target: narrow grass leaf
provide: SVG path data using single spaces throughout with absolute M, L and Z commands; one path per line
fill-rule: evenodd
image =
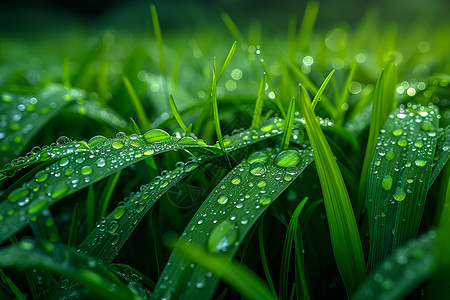
M 173 114 L 178 123 L 182 129 L 186 132 L 187 132 L 187 127 L 182 119 L 182 118 L 178 110 L 173 98 L 173 96 L 171 93 L 170 98 L 170 106 Z
M 326 78 L 316 93 L 312 103 L 312 109 L 315 110 L 315 108 L 318 102 L 319 102 L 323 92 L 327 86 L 335 71 L 335 69 L 333 69 Z
M 69 231 L 69 235 L 67 245 L 72 248 L 75 248 L 78 234 L 79 213 L 79 206 L 77 202 L 73 210 Z
M 62 74 L 63 85 L 68 88 L 71 88 L 70 81 L 70 59 L 69 57 L 65 57 L 64 59 L 63 66 L 63 76 Z
M 377 267 L 366 281 L 361 286 L 351 299 L 356 300 L 383 299 L 387 300 L 404 299 L 415 289 L 433 274 L 434 263 L 433 246 L 436 241 L 436 234 L 433 230 L 415 239 L 410 241 L 405 245 L 395 250 L 392 255 Z
M 278 299 L 271 292 L 261 278 L 257 276 L 254 272 L 242 265 L 234 262 L 230 262 L 230 258 L 215 254 L 208 253 L 204 249 L 194 245 L 180 242 L 175 247 L 174 251 L 190 261 L 193 261 L 206 270 L 211 271 L 216 276 L 222 279 L 245 297 L 249 299 L 253 299 L 257 300 L 262 299 L 271 300 Z
M 86 215 L 88 232 L 91 232 L 94 227 L 95 222 L 96 218 L 95 199 L 95 196 L 94 185 L 90 185 L 88 189 L 87 197 L 86 202 Z
M 128 166 L 156 154 L 179 149 L 208 148 L 210 152 L 218 154 L 220 150 L 212 146 L 207 146 L 203 140 L 187 137 L 179 138 L 173 137 L 163 130 L 155 129 L 148 131 L 142 135 L 135 135 L 127 136 L 121 133 L 115 138 L 109 139 L 102 136 L 95 136 L 87 142 L 81 142 L 62 144 L 53 148 L 54 152 L 49 153 L 42 149 L 37 159 L 41 159 L 45 154 L 48 160 L 53 155 L 55 160 L 60 155 L 64 156 L 56 162 L 51 164 L 44 169 L 34 174 L 35 177 L 19 186 L 11 187 L 0 196 L 0 200 L 9 199 L 0 203 L 0 242 L 27 225 L 33 216 L 45 208 L 55 203 L 66 196 L 73 193 L 115 173 Z
M 140 100 L 139 99 L 136 94 L 135 90 L 127 76 L 123 75 L 125 76 L 122 76 L 122 80 L 129 96 L 132 101 L 135 111 L 138 117 L 138 119 L 142 127 L 146 130 L 150 129 L 150 123 L 143 107 Z
M 269 206 L 300 174 L 312 161 L 311 149 L 297 150 L 285 150 L 275 156 L 270 148 L 266 151 L 256 151 L 229 172 L 209 195 L 185 229 L 181 237 L 201 247 L 205 247 L 210 253 L 223 253 L 229 257 L 233 256 L 246 236 L 260 217 Z M 171 296 L 176 298 L 181 292 L 186 298 L 207 299 L 213 295 L 218 283 L 218 277 L 207 276 L 207 271 L 195 265 L 185 269 L 186 261 L 177 254 L 173 252 L 154 290 L 153 296 L 159 298 Z
M 305 119 L 306 130 L 312 147 L 314 152 L 314 158 L 322 189 L 333 251 L 338 268 L 344 282 L 345 287 L 349 296 L 355 291 L 366 275 L 364 256 L 357 226 L 352 207 L 345 184 L 335 158 L 325 137 L 321 129 L 311 106 L 310 99 L 305 89 L 300 85 L 300 97 L 301 111 Z
M 440 173 L 444 168 L 448 161 L 450 157 L 450 125 L 445 130 L 441 131 L 441 134 L 437 142 L 437 147 L 435 155 L 438 159 L 434 162 L 428 189 L 430 189 L 431 186 L 437 178 Z M 440 129 L 438 129 L 439 134 Z
M 230 32 L 237 41 L 243 42 L 244 40 L 244 39 L 241 33 L 236 25 L 230 16 L 225 12 L 221 14 L 221 17 L 224 23 Z
M 319 9 L 319 3 L 315 1 L 308 1 L 303 17 L 301 25 L 299 30 L 298 37 L 298 44 L 299 52 L 307 52 L 309 43 L 310 37 L 312 33 L 316 19 Z
M 386 121 L 380 133 L 373 157 L 370 164 L 366 200 L 370 233 L 369 269 L 374 269 L 384 258 L 388 257 L 394 248 L 403 244 L 408 240 L 415 237 L 420 225 L 427 195 L 437 141 L 438 112 L 436 107 L 411 106 L 407 108 L 400 108 L 393 112 Z
M 347 111 L 347 109 L 344 109 L 346 105 L 348 106 L 347 101 L 348 103 L 350 90 L 350 85 L 353 81 L 355 77 L 358 67 L 358 63 L 356 59 L 357 58 L 355 58 L 352 63 L 349 70 L 343 86 L 340 95 L 337 105 L 338 110 L 339 108 L 338 120 L 336 120 L 336 123 L 340 125 L 343 123 L 344 118 L 345 114 Z
M 226 68 L 230 62 L 235 52 L 237 44 L 236 40 L 232 45 L 225 61 L 216 79 L 216 85 L 220 80 L 220 79 L 224 72 Z
M 158 47 L 159 56 L 161 73 L 164 78 L 166 75 L 166 65 L 164 56 L 163 45 L 162 36 L 159 21 L 157 12 L 156 8 L 154 4 L 151 4 L 150 6 L 152 21 L 155 37 Z
M 78 282 L 97 296 L 103 299 L 140 299 L 131 289 L 121 282 L 109 271 L 90 257 L 77 253 L 70 248 L 59 244 L 53 244 L 46 241 L 36 241 L 27 239 L 22 241 L 16 246 L 8 246 L 0 249 L 0 266 L 4 267 L 27 268 L 36 268 L 67 276 Z
M 377 142 L 379 132 L 388 116 L 396 105 L 395 101 L 395 97 L 397 81 L 397 70 L 393 61 L 390 61 L 385 69 L 382 71 L 375 88 L 372 100 L 372 113 L 370 121 L 369 138 L 368 136 L 367 145 L 364 157 L 362 172 L 360 178 L 358 197 L 355 213 L 358 219 L 363 204 L 367 183 L 368 173 L 370 165 Z
M 260 81 L 259 87 L 254 110 L 253 115 L 252 121 L 251 128 L 256 128 L 260 127 L 261 120 L 261 116 L 263 105 L 264 100 L 265 82 L 265 75 L 264 73 Z
M 121 170 L 119 170 L 111 176 L 109 177 L 107 181 L 106 186 L 103 190 L 100 198 L 98 202 L 97 210 L 98 212 L 97 220 L 99 220 L 105 216 L 107 209 L 115 188 L 117 184 L 121 174 Z
M 273 295 L 276 296 L 276 292 L 270 272 L 270 270 L 267 261 L 264 244 L 264 235 L 263 231 L 264 227 L 263 225 L 264 217 L 262 217 L 260 223 L 258 227 L 258 235 L 259 245 L 261 260 L 266 278 L 267 281 L 270 289 Z
M 60 242 L 60 237 L 57 226 L 51 213 L 49 209 L 43 209 L 41 213 L 34 216 L 33 221 L 29 224 L 35 236 L 40 239 L 44 239 L 49 241 L 53 243 Z
M 294 120 L 295 110 L 295 98 L 292 98 L 288 109 L 287 117 L 286 121 L 286 125 L 284 129 L 283 136 L 281 142 L 281 149 L 284 150 L 288 148 L 290 139 L 291 137 L 292 129 Z
M 213 112 L 214 126 L 218 141 L 220 147 L 225 154 L 226 152 L 225 147 L 221 130 L 219 116 L 217 98 L 217 91 L 216 70 L 216 57 L 214 57 L 213 68 L 212 92 L 212 104 Z

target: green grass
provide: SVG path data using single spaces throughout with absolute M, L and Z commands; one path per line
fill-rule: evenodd
M 318 3 L 310 1 L 300 21 L 294 17 L 287 21 L 288 33 L 269 34 L 260 23 L 239 24 L 231 13 L 222 12 L 222 23 L 184 30 L 166 30 L 155 5 L 150 5 L 149 20 L 154 34 L 111 29 L 98 33 L 79 31 L 65 35 L 64 42 L 46 36 L 35 40 L 32 47 L 25 49 L 19 41 L 1 36 L 0 103 L 0 159 L 4 166 L 0 170 L 0 299 L 47 299 L 79 297 L 97 299 L 308 299 L 422 299 L 438 299 L 448 292 L 450 256 L 447 250 L 448 236 L 450 126 L 448 43 L 444 43 L 450 28 L 445 22 L 436 27 L 411 27 L 411 34 L 395 34 L 393 25 L 377 19 L 371 11 L 352 31 L 343 26 L 314 30 L 320 12 Z

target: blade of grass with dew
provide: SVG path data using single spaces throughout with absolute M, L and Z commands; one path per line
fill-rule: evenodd
M 70 277 L 78 282 L 97 296 L 103 299 L 139 299 L 138 295 L 128 287 L 121 282 L 109 271 L 102 265 L 97 263 L 90 257 L 77 253 L 70 248 L 59 244 L 53 244 L 44 240 L 38 241 L 28 239 L 24 239 L 16 246 L 8 246 L 0 249 L 0 266 L 4 267 L 27 268 L 35 268 L 44 270 Z M 114 287 L 113 291 L 110 287 Z
M 138 293 L 143 296 L 143 299 L 151 299 L 151 291 L 154 287 L 155 283 L 144 274 L 135 268 L 131 266 L 124 264 L 119 263 L 115 263 L 108 266 L 108 270 L 112 271 L 118 277 L 129 285 L 140 292 Z
M 338 268 L 343 280 L 348 296 L 352 295 L 366 275 L 366 271 L 363 251 L 355 218 L 352 207 L 344 181 L 334 156 L 319 125 L 311 106 L 310 99 L 304 87 L 300 85 L 300 93 L 299 97 L 301 106 L 301 111 L 305 119 L 306 130 L 312 147 L 323 195 L 333 251 Z
M 283 118 L 286 118 L 286 113 L 283 107 L 283 105 L 277 93 L 272 81 L 271 77 L 265 64 L 265 63 L 264 59 L 260 50 L 257 50 L 257 55 L 259 56 L 259 60 L 262 68 L 265 75 L 266 82 L 272 93 L 274 94 L 273 99 L 281 113 Z
M 220 80 L 220 79 L 229 63 L 231 60 L 235 52 L 237 44 L 236 40 L 232 45 L 225 61 L 216 79 L 215 83 L 217 84 Z
M 382 128 L 384 122 L 395 106 L 395 97 L 397 81 L 397 69 L 393 61 L 389 61 L 388 65 L 383 69 L 376 85 L 372 100 L 372 113 L 370 121 L 369 138 L 368 136 L 367 145 L 364 157 L 363 166 L 360 178 L 359 190 L 355 214 L 358 220 L 362 208 L 367 184 L 368 172 L 375 148 L 380 129 Z
M 240 245 L 258 219 L 277 198 L 301 173 L 312 161 L 311 149 L 282 151 L 275 156 L 270 150 L 264 151 L 256 151 L 229 172 L 209 195 L 186 227 L 181 237 L 213 253 L 224 253 L 231 258 L 236 253 Z M 208 299 L 213 295 L 218 283 L 218 278 L 207 276 L 207 272 L 202 268 L 195 265 L 190 268 L 184 268 L 187 262 L 176 253 L 172 253 L 152 295 L 157 298 L 165 297 L 170 295 L 176 298 L 179 293 L 183 293 L 185 298 Z M 261 194 L 261 189 L 267 192 Z
M 280 286 L 279 290 L 281 299 L 288 299 L 289 275 L 289 269 L 291 257 L 291 252 L 293 247 L 293 243 L 298 230 L 299 222 L 299 217 L 306 203 L 307 203 L 308 197 L 306 197 L 298 204 L 291 217 L 286 234 L 283 248 L 282 261 L 280 273 Z M 298 297 L 304 299 L 310 299 L 309 293 L 307 287 L 303 263 L 303 255 L 302 251 L 303 249 L 302 245 L 295 245 L 296 260 L 298 268 L 301 285 L 301 290 L 302 294 L 298 294 Z M 301 249 L 300 249 L 296 246 L 301 246 Z M 298 254 L 300 254 L 298 258 Z
M 184 122 L 180 115 L 173 98 L 173 97 L 172 93 L 170 96 L 170 106 L 173 114 L 178 123 L 182 129 L 186 132 L 187 132 L 187 127 Z
M 12 93 L 4 92 L 0 93 L 0 117 L 3 121 L 0 127 L 2 134 L 2 138 L 0 141 L 0 163 L 4 164 L 8 163 L 15 157 L 19 156 L 26 146 L 32 139 L 52 118 L 56 116 L 63 107 L 81 96 L 81 91 L 74 89 L 69 89 L 57 84 L 49 84 L 43 88 L 35 95 L 17 95 Z M 36 147 L 32 149 L 32 153 L 38 152 L 40 148 Z M 19 121 L 16 120 L 20 117 Z
M 281 142 L 281 148 L 282 150 L 286 150 L 288 148 L 291 136 L 295 113 L 295 98 L 292 98 L 289 106 L 287 116 L 286 123 L 283 134 Z
M 403 244 L 408 240 L 415 237 L 418 231 L 425 205 L 437 141 L 438 112 L 436 107 L 411 106 L 407 108 L 402 107 L 396 110 L 387 119 L 380 133 L 373 157 L 370 164 L 367 188 L 366 201 L 369 224 L 370 240 L 370 246 L 368 266 L 372 270 L 384 259 L 389 256 L 393 249 Z
M 265 82 L 265 75 L 264 73 L 260 81 L 259 87 L 254 110 L 253 115 L 252 121 L 251 128 L 256 128 L 260 127 L 261 120 L 261 116 L 263 105 L 264 100 Z
M 309 43 L 310 37 L 312 33 L 316 19 L 319 9 L 319 3 L 315 1 L 308 1 L 303 17 L 301 25 L 299 30 L 298 37 L 298 46 L 299 52 L 303 52 L 303 53 L 307 52 Z
M 77 202 L 73 210 L 70 226 L 69 231 L 69 235 L 67 245 L 68 247 L 75 248 L 78 234 L 78 230 L 79 224 L 78 226 L 79 220 L 79 206 Z
M 276 292 L 271 275 L 270 274 L 270 270 L 268 265 L 265 251 L 264 246 L 264 235 L 263 231 L 264 227 L 263 225 L 264 217 L 262 217 L 259 225 L 258 232 L 259 247 L 260 251 L 261 260 L 266 278 L 267 281 L 270 289 L 272 293 L 272 295 L 276 296 Z
M 166 65 L 164 56 L 163 45 L 162 36 L 159 21 L 157 12 L 156 8 L 154 4 L 151 4 L 150 6 L 152 21 L 155 37 L 158 47 L 159 56 L 161 73 L 164 78 L 166 75 Z
M 246 298 L 258 300 L 262 299 L 271 300 L 277 299 L 277 297 L 273 295 L 263 280 L 252 271 L 243 265 L 235 262 L 230 262 L 230 258 L 215 254 L 208 253 L 202 248 L 179 241 L 174 250 L 177 253 L 188 260 L 196 263 L 205 269 L 210 271 L 217 277 L 222 279 Z
M 55 203 L 66 196 L 84 188 L 102 179 L 107 177 L 132 164 L 156 154 L 174 150 L 199 148 L 208 148 L 210 152 L 219 154 L 220 150 L 212 146 L 207 146 L 203 140 L 195 139 L 191 137 L 177 138 L 171 136 L 165 131 L 158 129 L 152 129 L 140 136 L 136 135 L 126 136 L 122 134 L 115 138 L 108 139 L 102 136 L 93 137 L 88 143 L 83 142 L 55 145 L 56 150 L 53 159 L 57 158 L 58 153 L 65 155 L 56 162 L 49 165 L 35 174 L 31 173 L 28 176 L 30 180 L 18 186 L 12 186 L 0 196 L 0 216 L 0 242 L 21 229 L 29 223 L 32 217 L 43 209 Z M 25 205 L 21 205 L 23 196 L 30 200 Z M 46 155 L 50 157 L 46 150 L 42 150 Z M 72 149 L 67 157 L 68 149 Z
M 242 42 L 246 41 L 245 40 L 242 35 L 238 28 L 230 16 L 225 12 L 221 14 L 221 17 L 223 21 L 227 28 L 233 36 L 235 40 Z
M 410 241 L 405 245 L 395 250 L 389 258 L 384 261 L 374 270 L 370 276 L 360 287 L 351 299 L 356 300 L 384 299 L 389 300 L 400 299 L 404 299 L 416 288 L 433 274 L 434 261 L 433 246 L 436 242 L 436 232 L 429 231 L 418 238 Z
M 133 105 L 133 106 L 138 117 L 138 119 L 141 125 L 145 130 L 149 130 L 151 128 L 150 123 L 143 107 L 140 100 L 139 99 L 136 94 L 135 90 L 132 85 L 130 81 L 126 75 L 122 75 L 122 80 L 129 96 L 132 101 Z
M 4 274 L 3 270 L 0 267 L 0 278 L 3 283 L 8 287 L 16 298 L 16 299 L 21 300 L 26 300 L 25 296 L 21 292 L 10 278 Z
M 315 108 L 321 97 L 323 92 L 327 86 L 335 71 L 335 69 L 333 69 L 325 79 L 320 87 L 316 93 L 312 103 L 312 108 L 314 112 Z

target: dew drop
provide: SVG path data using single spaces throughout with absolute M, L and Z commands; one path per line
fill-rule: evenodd
M 35 202 L 31 203 L 28 209 L 28 214 L 33 215 L 39 212 L 44 208 L 45 208 L 48 203 L 48 200 L 44 199 L 46 200 L 37 201 L 33 201 Z
M 421 128 L 424 131 L 429 131 L 435 128 L 431 122 L 427 120 L 426 120 L 422 123 Z
M 59 162 L 59 164 L 61 167 L 65 166 L 69 163 L 69 159 L 67 157 L 63 157 Z
M 61 136 L 57 139 L 56 143 L 59 145 L 61 145 L 66 144 L 71 142 L 72 140 L 66 136 Z
M 183 171 L 187 173 L 191 172 L 197 168 L 198 167 L 198 163 L 196 162 L 187 162 L 184 167 L 183 170 Z
M 414 146 L 419 147 L 417 148 L 422 148 L 424 143 L 423 144 L 423 140 L 421 138 L 417 138 L 414 142 Z
M 105 166 L 106 162 L 104 158 L 99 158 L 96 162 L 97 167 L 101 167 L 100 168 Z
M 397 142 L 397 144 L 401 147 L 406 147 L 407 145 L 407 140 L 405 136 L 402 136 Z
M 140 140 L 138 139 L 133 140 L 131 141 L 131 145 L 134 147 L 137 147 L 138 148 L 142 146 L 142 144 Z
M 386 160 L 390 161 L 390 160 L 394 159 L 395 155 L 395 152 L 391 150 L 387 152 L 386 155 Z
M 395 192 L 394 195 L 395 200 L 399 201 L 403 201 L 405 199 L 406 195 L 406 193 L 403 188 L 399 187 L 398 187 Z
M 277 166 L 282 167 L 287 167 L 295 165 L 297 165 L 300 163 L 301 159 L 300 153 L 296 150 L 285 150 L 283 151 L 282 151 L 276 156 L 274 161 Z
M 266 194 L 262 195 L 258 202 L 259 202 L 259 204 L 263 205 L 267 205 L 271 203 L 271 201 L 272 201 L 270 196 Z
M 256 151 L 249 155 L 248 159 L 247 160 L 248 163 L 252 164 L 256 162 L 260 162 L 264 163 L 268 161 L 269 160 L 269 156 L 266 152 L 260 151 Z
M 392 188 L 393 180 L 392 176 L 390 175 L 385 175 L 382 180 L 382 188 L 387 191 L 391 189 Z
M 120 149 L 123 148 L 124 144 L 120 141 L 116 141 L 112 143 L 112 147 L 116 149 Z
M 237 185 L 241 183 L 241 176 L 239 175 L 237 175 L 233 177 L 231 181 L 233 183 L 231 184 Z
M 262 180 L 257 183 L 257 187 L 262 188 L 266 186 L 267 184 L 267 182 L 263 180 Z
M 259 176 L 265 173 L 266 170 L 265 167 L 264 163 L 260 161 L 256 161 L 252 163 L 250 167 L 250 173 L 254 175 Z
M 144 137 L 145 142 L 149 143 L 160 142 L 166 140 L 170 138 L 170 136 L 166 131 L 159 129 L 152 129 L 143 134 L 143 139 Z
M 225 195 L 220 195 L 218 198 L 217 202 L 220 204 L 226 204 L 228 201 L 228 197 Z
M 118 207 L 114 210 L 113 216 L 116 220 L 121 218 L 124 214 L 126 210 L 125 207 L 120 206 Z
M 89 148 L 90 146 L 91 148 L 102 143 L 107 140 L 107 138 L 101 135 L 98 135 L 93 137 L 88 141 Z
M 424 167 L 426 165 L 427 161 L 425 160 L 420 159 L 416 159 L 415 161 L 415 165 L 419 166 L 420 167 Z
M 92 173 L 93 171 L 93 169 L 89 166 L 84 166 L 83 168 L 82 166 L 81 173 L 83 175 L 88 175 Z
M 69 187 L 64 183 L 59 183 L 61 184 L 56 185 L 52 192 L 51 193 L 51 198 L 54 199 L 58 198 L 63 195 L 68 191 Z
M 19 198 L 27 196 L 29 194 L 29 190 L 27 188 L 23 187 L 21 187 L 11 192 L 8 196 L 9 201 L 14 202 L 18 200 Z
M 43 170 L 39 171 L 35 174 L 35 181 L 38 182 L 43 182 L 47 180 L 49 176 L 49 173 Z
M 209 238 L 207 247 L 210 252 L 219 253 L 228 251 L 229 247 L 236 241 L 237 237 L 237 230 L 233 224 L 226 220 L 216 226 L 212 231 Z
M 396 128 L 392 131 L 393 136 L 394 135 L 395 136 L 399 136 L 403 133 L 403 129 L 400 127 L 398 127 Z

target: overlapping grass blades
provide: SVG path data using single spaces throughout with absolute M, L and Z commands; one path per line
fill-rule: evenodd
M 180 238 L 214 253 L 222 253 L 229 258 L 233 257 L 246 235 L 262 214 L 268 207 L 296 178 L 312 161 L 312 154 L 310 149 L 300 150 L 285 150 L 275 156 L 270 148 L 266 151 L 258 151 L 251 154 L 248 158 L 229 172 L 209 195 L 187 226 Z M 176 253 L 172 253 L 153 293 L 153 298 L 172 297 L 176 298 L 181 292 L 186 298 L 208 299 L 213 295 L 218 282 L 217 278 L 195 264 L 190 265 Z
M 27 268 L 39 268 L 53 273 L 62 274 L 73 279 L 97 296 L 106 299 L 140 299 L 141 297 L 123 283 L 103 265 L 97 263 L 93 258 L 76 252 L 71 248 L 58 244 L 53 244 L 44 240 L 37 241 L 29 239 L 24 239 L 17 245 L 4 247 L 0 249 L 0 266 L 4 267 Z
M 435 106 L 426 107 L 413 105 L 407 108 L 401 107 L 393 112 L 386 121 L 380 133 L 374 155 L 370 164 L 366 200 L 371 240 L 368 267 L 373 270 L 384 258 L 388 257 L 394 248 L 403 244 L 417 234 L 425 205 L 426 196 L 428 191 L 437 142 L 438 112 Z
M 220 153 L 220 150 L 212 146 L 208 146 L 201 140 L 189 137 L 175 138 L 163 130 L 153 129 L 142 135 L 136 135 L 127 136 L 121 133 L 116 138 L 108 139 L 102 136 L 93 137 L 89 142 L 76 143 L 70 151 L 63 145 L 59 147 L 55 146 L 56 151 L 60 148 L 67 149 L 61 154 L 57 151 L 53 158 L 56 159 L 60 155 L 64 156 L 57 161 L 36 172 L 27 177 L 35 176 L 19 186 L 13 186 L 0 196 L 0 200 L 9 199 L 0 203 L 0 242 L 27 225 L 35 214 L 39 213 L 44 208 L 53 204 L 66 196 L 92 184 L 132 164 L 156 154 L 176 149 L 197 148 L 207 148 L 214 153 Z M 76 151 L 76 145 L 85 147 L 80 152 Z
M 299 95 L 301 111 L 305 119 L 305 126 L 312 147 L 314 152 L 314 158 L 322 189 L 333 251 L 338 268 L 349 296 L 355 291 L 366 275 L 366 271 L 363 251 L 355 218 L 352 207 L 344 181 L 334 156 L 312 109 L 309 96 L 304 88 L 300 84 L 300 95 Z

